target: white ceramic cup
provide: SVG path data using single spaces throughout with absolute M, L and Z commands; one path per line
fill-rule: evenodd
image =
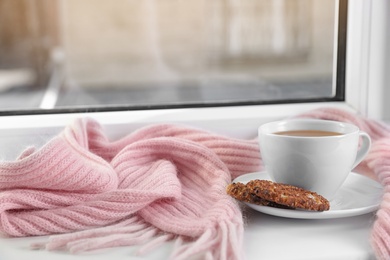
M 261 156 L 266 170 L 273 181 L 292 185 L 316 192 L 329 200 L 331 200 L 348 176 L 352 169 L 360 163 L 369 151 L 371 144 L 371 140 L 367 133 L 360 131 L 358 127 L 352 124 L 333 121 L 314 119 L 292 119 L 267 123 L 259 127 L 258 133 Z M 328 131 L 340 133 L 340 135 L 328 136 L 300 136 L 280 135 L 275 133 L 291 130 L 313 130 Z M 359 140 L 362 140 L 359 148 Z

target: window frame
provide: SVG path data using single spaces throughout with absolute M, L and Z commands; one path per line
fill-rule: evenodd
M 390 3 L 386 0 L 356 0 L 349 1 L 348 16 L 347 55 L 346 78 L 346 98 L 345 103 L 349 105 L 362 114 L 368 117 L 379 120 L 390 120 L 389 107 L 386 101 L 390 97 L 390 93 L 386 89 L 387 83 L 390 79 L 390 61 L 390 33 L 388 29 L 390 26 Z
M 82 113 L 69 111 L 65 113 L 48 114 L 16 115 L 0 116 L 0 133 L 11 133 L 16 130 L 22 129 L 23 134 L 39 131 L 47 133 L 52 133 L 62 127 L 71 123 L 74 119 L 82 117 L 93 117 L 105 126 L 116 126 L 109 130 L 113 138 L 117 137 L 129 130 L 143 125 L 155 123 L 182 123 L 201 127 L 221 133 L 233 135 L 237 137 L 246 137 L 255 135 L 259 125 L 266 122 L 296 115 L 303 112 L 322 107 L 336 107 L 369 116 L 380 117 L 384 113 L 378 113 L 384 103 L 375 101 L 374 97 L 378 97 L 383 92 L 384 86 L 380 84 L 372 85 L 367 84 L 371 82 L 380 81 L 379 77 L 384 75 L 372 73 L 374 63 L 381 72 L 383 64 L 370 58 L 372 54 L 388 51 L 384 45 L 380 51 L 371 40 L 370 36 L 375 25 L 383 30 L 375 29 L 381 32 L 386 29 L 386 25 L 375 18 L 376 12 L 383 12 L 380 7 L 386 4 L 386 0 L 355 0 L 349 1 L 348 12 L 348 30 L 347 39 L 345 100 L 340 101 L 257 105 L 209 107 L 139 110 L 95 112 L 87 111 Z

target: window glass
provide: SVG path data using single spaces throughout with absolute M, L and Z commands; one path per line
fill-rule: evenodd
M 64 0 L 48 1 L 0 0 L 0 111 L 20 111 L 27 113 L 34 111 L 53 111 L 60 109 L 64 111 L 202 106 L 342 100 L 344 91 L 344 70 L 346 1 L 284 0 L 185 0 L 119 0 L 115 1 L 97 0 Z

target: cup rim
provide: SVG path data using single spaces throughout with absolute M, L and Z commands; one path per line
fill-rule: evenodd
M 263 124 L 258 127 L 258 135 L 266 135 L 277 136 L 283 138 L 306 138 L 304 139 L 313 138 L 342 138 L 348 135 L 359 133 L 360 131 L 359 127 L 355 125 L 350 123 L 332 120 L 319 119 L 307 118 L 293 118 L 289 119 L 286 119 L 268 122 Z M 310 130 L 320 130 L 340 132 L 342 135 L 326 136 L 296 136 L 280 135 L 274 134 L 277 132 L 293 130 L 303 130 L 301 129 Z M 297 127 L 301 123 L 310 124 L 310 127 Z M 287 124 L 295 124 L 295 126 L 287 128 Z M 339 130 L 335 130 L 336 127 Z

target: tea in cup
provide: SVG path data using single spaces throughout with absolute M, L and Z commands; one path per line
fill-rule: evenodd
M 263 124 L 258 128 L 258 133 L 261 156 L 266 170 L 273 181 L 292 185 L 316 192 L 329 200 L 331 200 L 348 176 L 352 169 L 362 161 L 368 152 L 371 145 L 371 140 L 368 134 L 360 130 L 357 126 L 347 123 L 335 121 L 315 119 L 290 119 Z M 359 146 L 359 139 L 362 139 L 361 145 Z

